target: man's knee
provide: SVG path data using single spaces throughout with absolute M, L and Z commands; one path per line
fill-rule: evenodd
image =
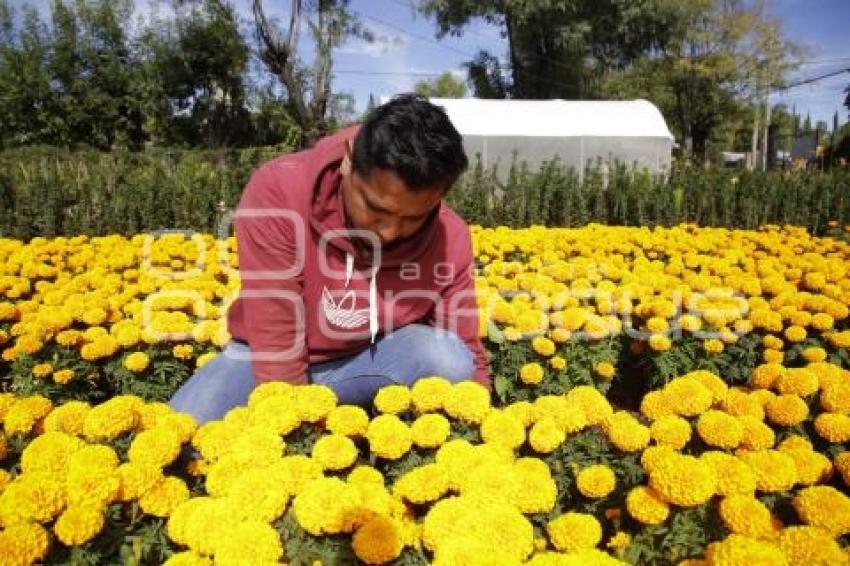
M 410 354 L 418 370 L 419 377 L 432 376 L 439 376 L 453 382 L 469 379 L 474 375 L 474 358 L 471 352 L 464 342 L 453 332 L 427 327 L 420 327 L 412 332 L 417 333 L 416 339 L 413 343 Z

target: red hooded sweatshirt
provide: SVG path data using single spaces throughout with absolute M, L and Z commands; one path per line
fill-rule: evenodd
M 345 232 L 348 228 L 340 185 L 344 142 L 356 135 L 356 126 L 320 140 L 313 148 L 276 158 L 260 167 L 249 180 L 236 211 L 235 226 L 241 281 L 240 295 L 228 310 L 228 329 L 234 338 L 247 343 L 251 349 L 255 377 L 258 382 L 282 380 L 297 384 L 307 383 L 307 365 L 353 355 L 369 347 L 379 335 L 414 322 L 455 331 L 467 345 L 475 357 L 475 380 L 489 387 L 489 369 L 486 353 L 478 336 L 479 321 L 474 289 L 472 244 L 467 224 L 443 202 L 415 235 L 373 252 L 355 245 Z

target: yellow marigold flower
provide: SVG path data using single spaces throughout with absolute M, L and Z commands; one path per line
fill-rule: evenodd
M 686 419 L 675 415 L 667 415 L 659 418 L 650 425 L 650 436 L 656 443 L 666 445 L 678 450 L 682 449 L 691 440 L 692 430 L 690 424 Z
M 717 374 L 707 370 L 695 370 L 683 375 L 682 378 L 687 379 L 695 379 L 711 391 L 714 402 L 720 402 L 724 400 L 729 389 L 728 385 Z
M 764 417 L 764 409 L 762 403 L 748 392 L 740 389 L 729 389 L 722 401 L 722 409 L 730 415 L 739 416 L 750 415 L 762 421 Z
M 748 450 L 762 450 L 772 448 L 775 443 L 775 434 L 773 430 L 761 420 L 749 415 L 737 417 L 743 428 L 743 436 L 741 442 L 740 447 Z
M 348 474 L 347 478 L 348 484 L 364 484 L 375 485 L 383 487 L 384 485 L 384 478 L 380 471 L 368 465 L 358 465 Z
M 770 510 L 760 501 L 752 495 L 734 494 L 722 499 L 719 505 L 720 516 L 728 529 L 733 533 L 756 539 L 769 538 L 774 529 Z
M 637 486 L 630 491 L 626 498 L 626 507 L 629 515 L 641 523 L 648 525 L 655 525 L 663 523 L 667 518 L 669 514 L 669 506 L 652 488 L 645 486 Z
M 839 545 L 829 533 L 819 528 L 808 526 L 792 526 L 784 528 L 779 536 L 778 545 L 785 557 L 789 566 L 827 565 L 842 564 L 847 562 L 847 556 Z
M 759 491 L 768 492 L 777 492 L 789 490 L 796 484 L 798 479 L 796 467 L 792 458 L 785 453 L 775 450 L 758 450 L 741 453 L 738 458 L 751 467 L 756 476 L 756 486 Z
M 551 453 L 561 445 L 566 439 L 566 433 L 562 427 L 558 425 L 554 419 L 550 417 L 546 417 L 537 421 L 533 426 L 529 434 L 529 443 L 536 452 L 546 454 Z
M 410 428 L 395 415 L 380 415 L 370 422 L 367 433 L 371 452 L 379 457 L 391 460 L 397 459 L 407 453 L 412 443 L 412 436 Z
M 351 437 L 365 436 L 369 423 L 369 419 L 368 415 L 364 409 L 358 406 L 352 405 L 342 405 L 335 408 L 330 412 L 326 420 L 325 427 L 331 432 Z
M 358 559 L 367 564 L 383 564 L 395 560 L 401 553 L 404 547 L 404 541 L 402 528 L 398 521 L 389 517 L 375 516 L 359 527 L 352 537 L 352 547 Z
M 439 464 L 426 464 L 408 472 L 398 479 L 393 487 L 393 491 L 396 496 L 415 504 L 423 504 L 435 501 L 443 497 L 449 488 L 449 478 L 447 468 Z
M 617 531 L 609 540 L 606 544 L 606 547 L 616 551 L 622 552 L 624 550 L 630 545 L 632 540 L 631 535 L 623 531 Z
M 479 424 L 491 409 L 491 400 L 489 390 L 478 382 L 472 381 L 462 381 L 453 385 L 450 393 L 444 401 L 444 410 L 449 416 L 471 424 Z
M 314 444 L 312 452 L 312 458 L 325 470 L 337 471 L 347 468 L 354 464 L 358 456 L 358 452 L 354 443 L 349 437 L 339 434 L 335 434 L 324 435 Z
M 296 387 L 295 392 L 297 407 L 299 411 L 301 420 L 305 422 L 315 423 L 325 419 L 337 405 L 337 397 L 333 390 L 326 386 L 310 384 Z
M 568 330 L 564 328 L 553 328 L 550 333 L 550 338 L 556 343 L 565 343 L 569 341 L 573 334 Z
M 671 403 L 669 398 L 660 390 L 654 390 L 648 392 L 641 401 L 640 410 L 642 415 L 648 420 L 653 421 L 663 416 L 676 414 Z
M 567 392 L 565 399 L 569 405 L 578 407 L 584 414 L 586 422 L 591 425 L 602 423 L 608 419 L 613 413 L 613 409 L 605 396 L 592 386 L 584 385 L 574 387 Z
M 22 452 L 20 462 L 22 473 L 42 471 L 51 473 L 58 477 L 63 477 L 67 470 L 68 463 L 72 454 L 84 446 L 83 442 L 76 438 L 61 432 L 45 432 L 31 441 Z M 6 452 L 5 439 L 0 436 L 0 454 L 5 458 Z
M 137 499 L 143 495 L 164 478 L 160 467 L 152 463 L 147 462 L 143 463 L 133 462 L 129 462 L 120 465 L 117 470 L 117 474 L 119 479 L 119 490 L 117 494 L 117 500 L 126 502 Z
M 409 388 L 404 385 L 390 385 L 379 389 L 373 401 L 376 410 L 385 414 L 399 414 L 405 412 L 410 408 L 411 400 L 411 393 Z
M 793 426 L 799 424 L 808 417 L 808 406 L 801 398 L 793 394 L 783 394 L 768 402 L 765 407 L 767 418 L 772 422 L 781 426 Z
M 695 457 L 676 454 L 662 459 L 655 465 L 650 473 L 649 485 L 666 502 L 684 507 L 691 507 L 705 503 L 716 493 L 717 480 L 713 468 Z
M 805 340 L 807 336 L 807 332 L 805 328 L 797 325 L 793 325 L 786 328 L 784 332 L 784 336 L 788 341 L 793 343 L 797 343 L 801 342 Z
M 595 373 L 601 378 L 605 380 L 612 379 L 616 372 L 616 369 L 611 362 L 599 362 L 594 368 Z
M 651 349 L 657 352 L 661 352 L 666 351 L 670 349 L 672 344 L 670 339 L 668 336 L 659 334 L 652 334 L 649 339 L 648 342 Z
M 606 431 L 610 442 L 618 449 L 625 452 L 635 452 L 644 449 L 649 444 L 650 438 L 650 432 L 649 428 L 641 424 L 635 418 L 625 411 L 617 411 L 605 424 Z
M 143 371 L 148 367 L 150 360 L 147 354 L 143 352 L 134 352 L 127 356 L 124 361 L 124 367 L 135 373 L 139 373 Z
M 690 314 L 685 314 L 680 316 L 678 321 L 680 328 L 686 331 L 691 332 L 696 332 L 702 328 L 702 322 L 700 318 L 694 315 Z
M 203 554 L 212 555 L 218 539 L 218 530 L 233 523 L 225 498 L 197 497 L 186 500 L 174 509 L 167 522 L 167 531 L 169 538 L 179 544 L 187 546 L 194 551 Z
M 779 338 L 773 335 L 769 335 L 764 336 L 762 340 L 762 345 L 766 348 L 775 349 L 779 349 L 781 350 L 784 346 L 784 342 Z
M 65 385 L 69 383 L 74 379 L 75 375 L 74 371 L 71 369 L 62 369 L 56 371 L 52 374 L 52 378 L 54 382 L 60 385 Z
M 452 384 L 447 380 L 441 377 L 433 376 L 419 379 L 414 384 L 411 390 L 411 399 L 415 409 L 418 413 L 435 412 L 443 408 L 446 401 L 452 392 Z
M 772 363 L 769 362 L 756 367 L 751 374 L 749 385 L 755 389 L 767 389 L 773 387 L 774 383 L 788 370 L 779 363 L 774 362 Z
M 648 446 L 641 454 L 640 459 L 641 464 L 646 471 L 651 473 L 652 470 L 664 459 L 669 456 L 678 454 L 679 453 L 670 446 L 662 445 Z
M 533 406 L 531 402 L 527 401 L 517 401 L 510 404 L 502 409 L 507 413 L 513 416 L 518 420 L 522 422 L 525 427 L 526 427 L 534 423 L 533 414 Z
M 435 448 L 441 446 L 447 439 L 451 431 L 451 426 L 449 421 L 443 416 L 437 413 L 428 413 L 420 416 L 411 424 L 411 436 L 413 443 L 422 448 Z
M 850 416 L 844 414 L 824 412 L 817 416 L 814 422 L 816 430 L 819 436 L 832 443 L 845 443 L 850 441 Z
M 353 520 L 355 511 L 359 504 L 359 498 L 355 490 L 339 478 L 317 478 L 304 486 L 293 501 L 293 511 L 296 519 L 301 527 L 312 535 L 333 534 L 344 532 L 351 532 L 355 526 Z
M 811 395 L 818 391 L 819 387 L 819 382 L 817 374 L 813 371 L 807 368 L 788 368 L 777 380 L 775 384 L 776 391 L 781 394 L 792 394 L 804 397 Z
M 845 451 L 836 455 L 834 459 L 834 467 L 840 473 L 845 484 L 850 486 L 850 452 Z
M 784 361 L 785 357 L 785 353 L 781 350 L 767 348 L 763 352 L 762 358 L 766 364 L 780 364 Z
M 35 365 L 32 370 L 33 375 L 38 378 L 44 378 L 48 376 L 53 372 L 53 368 L 52 364 L 48 363 L 41 363 Z
M 820 396 L 820 405 L 826 412 L 841 413 L 845 414 L 850 413 L 850 380 L 844 380 L 842 381 L 837 381 L 826 386 L 822 390 Z
M 139 398 L 131 396 L 119 396 L 111 399 L 93 408 L 87 412 L 83 425 L 84 436 L 90 441 L 99 440 L 112 440 L 125 433 L 134 429 L 137 423 L 137 414 L 136 409 L 143 403 Z
M 698 458 L 712 468 L 717 479 L 716 493 L 721 496 L 742 495 L 752 495 L 756 489 L 756 475 L 750 466 L 731 454 L 717 451 L 705 451 Z
M 79 546 L 94 538 L 102 529 L 104 525 L 104 516 L 100 508 L 78 505 L 71 505 L 63 512 L 55 523 L 53 530 L 59 540 L 67 546 Z
M 706 353 L 710 354 L 715 355 L 719 354 L 723 352 L 725 348 L 724 342 L 720 340 L 715 338 L 705 339 L 703 342 L 703 348 Z
M 172 349 L 172 356 L 177 359 L 186 361 L 192 358 L 194 351 L 194 347 L 190 344 L 177 344 Z
M 802 354 L 805 360 L 809 362 L 822 362 L 826 360 L 827 356 L 827 352 L 823 348 L 817 347 L 808 347 L 803 350 Z
M 840 536 L 850 532 L 850 498 L 838 490 L 830 486 L 813 486 L 804 488 L 798 492 L 793 501 L 794 507 L 802 521 L 811 526 L 821 528 L 835 536 Z
M 46 432 L 54 431 L 63 432 L 76 436 L 82 435 L 83 425 L 86 415 L 90 409 L 89 404 L 79 401 L 68 401 L 53 410 L 44 418 L 43 425 Z
M 534 361 L 523 365 L 520 369 L 520 380 L 527 385 L 535 385 L 540 384 L 544 376 L 544 370 L 542 366 Z
M 298 387 L 283 381 L 270 381 L 258 385 L 250 392 L 247 405 L 253 407 L 263 400 L 272 397 L 280 397 L 295 402 L 296 400 L 296 392 Z
M 246 557 L 251 556 L 251 561 L 259 564 L 268 563 L 273 564 L 278 562 L 283 553 L 283 546 L 278 533 L 272 526 L 260 521 L 243 521 L 218 531 L 218 539 L 215 543 L 215 563 L 224 565 L 231 564 L 236 565 L 245 563 Z
M 139 502 L 140 506 L 145 513 L 156 516 L 163 517 L 167 517 L 180 504 L 190 497 L 188 489 L 184 481 L 179 478 L 172 476 L 166 476 L 163 480 L 158 483 L 140 497 Z
M 532 524 L 511 505 L 503 502 L 477 501 L 462 496 L 444 499 L 433 505 L 424 519 L 422 531 L 422 540 L 425 546 L 435 554 L 435 564 L 455 554 L 449 550 L 464 549 L 472 553 L 461 553 L 466 557 L 456 561 L 449 560 L 447 564 L 471 563 L 481 558 L 485 564 L 514 563 L 522 562 L 534 549 L 534 534 Z M 458 529 L 456 525 L 465 525 L 464 529 Z
M 706 550 L 706 563 L 712 566 L 737 566 L 749 564 L 759 564 L 775 566 L 788 566 L 782 552 L 772 544 L 737 534 L 732 534 L 722 541 L 710 543 Z
M 550 358 L 548 362 L 549 366 L 558 371 L 561 371 L 565 369 L 567 364 L 566 360 L 562 356 L 555 355 Z
M 701 414 L 710 408 L 714 401 L 714 397 L 710 389 L 695 379 L 679 377 L 672 380 L 664 387 L 663 392 L 674 412 L 681 416 L 691 417 Z
M 809 448 L 791 448 L 780 445 L 779 449 L 791 456 L 797 469 L 799 484 L 808 486 L 823 482 L 828 481 L 832 474 L 833 470 L 832 464 L 828 457 Z
M 552 356 L 556 352 L 555 342 L 544 336 L 538 336 L 532 339 L 531 345 L 532 349 L 541 356 L 548 357 Z
M 602 539 L 602 529 L 597 519 L 592 515 L 580 513 L 568 512 L 551 521 L 545 526 L 550 540 L 557 549 L 563 552 L 572 552 L 583 549 L 596 547 Z
M 60 478 L 56 478 L 49 472 L 40 471 L 22 474 L 15 478 L 0 495 L 0 522 L 7 526 L 22 521 L 35 521 L 43 523 L 49 522 L 59 514 L 66 504 L 65 490 Z
M 256 401 L 250 408 L 252 419 L 255 423 L 279 435 L 286 435 L 295 430 L 301 423 L 302 410 L 298 406 L 298 402 L 292 398 L 283 395 L 279 396 L 270 396 Z M 202 451 L 207 459 L 212 459 L 212 454 Z M 338 408 L 333 408 L 328 415 L 328 419 Z M 206 430 L 213 430 L 208 426 Z
M 652 333 L 657 334 L 663 334 L 669 330 L 669 325 L 666 319 L 659 317 L 650 317 L 646 322 L 646 326 L 648 330 Z
M 526 434 L 524 423 L 520 421 L 512 414 L 502 410 L 492 410 L 484 419 L 481 425 L 480 430 L 481 436 L 484 442 L 493 443 L 505 446 L 511 449 L 517 448 L 525 442 Z
M 594 499 L 605 497 L 613 491 L 616 485 L 616 477 L 612 469 L 603 464 L 598 464 L 587 467 L 580 471 L 576 478 L 576 484 L 580 493 L 586 497 Z
M 131 462 L 146 463 L 162 468 L 173 462 L 179 454 L 182 446 L 180 437 L 171 429 L 157 428 L 139 432 L 133 440 L 128 451 L 128 458 Z
M 696 427 L 697 431 L 702 439 L 710 446 L 728 449 L 733 449 L 738 447 L 742 440 L 744 435 L 744 430 L 743 426 L 737 418 L 722 411 L 716 410 L 710 410 L 700 415 Z
M 526 458 L 517 459 L 513 465 L 513 476 L 516 481 L 516 489 L 513 502 L 520 511 L 525 514 L 538 514 L 551 512 L 556 502 L 557 496 L 557 487 L 549 469 L 545 462 L 536 458 Z
M 5 432 L 9 435 L 16 434 L 27 434 L 32 430 L 36 423 L 48 415 L 53 408 L 52 404 L 47 398 L 37 395 L 15 399 L 8 409 L 3 420 Z
M 768 402 L 776 397 L 776 394 L 769 390 L 765 389 L 757 389 L 750 392 L 750 396 L 756 400 L 764 407 Z
M 49 547 L 49 539 L 47 531 L 38 524 L 22 522 L 6 525 L 5 529 L 0 532 L 0 555 L 10 564 L 30 565 L 41 561 L 46 558 Z

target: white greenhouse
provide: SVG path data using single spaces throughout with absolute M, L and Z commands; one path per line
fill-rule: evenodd
M 670 169 L 674 139 L 657 107 L 645 100 L 620 101 L 502 100 L 430 98 L 431 102 L 443 107 L 464 139 L 464 146 L 471 163 L 475 163 L 476 154 L 480 154 L 483 165 L 488 168 L 496 165 L 498 177 L 504 178 L 509 170 L 516 150 L 518 161 L 526 161 L 533 171 L 543 162 L 557 156 L 565 166 L 574 168 L 581 176 L 588 164 L 617 162 L 659 174 L 666 174 Z

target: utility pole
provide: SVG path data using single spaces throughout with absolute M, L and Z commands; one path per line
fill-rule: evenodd
M 771 119 L 771 105 L 769 100 L 766 96 L 765 101 L 765 116 L 764 133 L 762 141 L 762 170 L 766 172 L 768 164 L 768 135 Z

